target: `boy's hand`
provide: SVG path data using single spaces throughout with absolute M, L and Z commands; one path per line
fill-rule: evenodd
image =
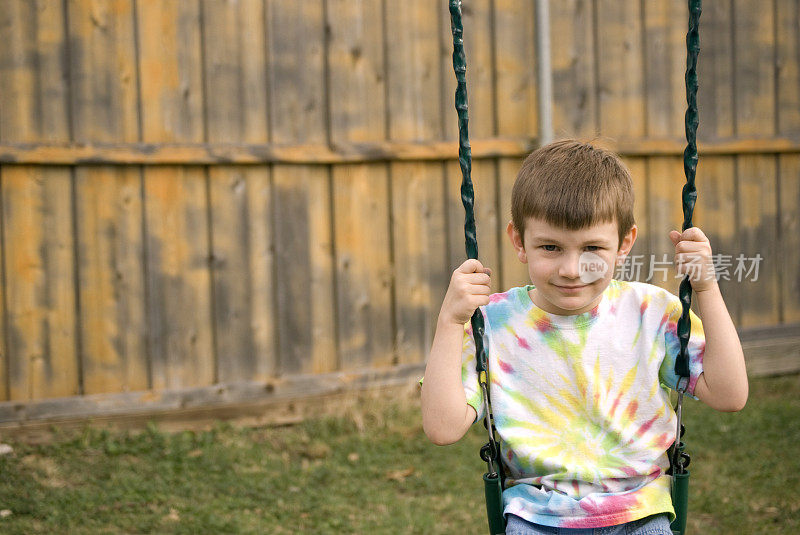
M 670 231 L 669 236 L 675 247 L 675 263 L 677 272 L 682 275 L 688 275 L 694 291 L 701 292 L 715 287 L 717 283 L 712 258 L 712 251 L 709 240 L 698 227 L 691 227 L 682 232 L 674 230 Z
M 477 259 L 468 259 L 454 271 L 440 311 L 439 320 L 463 326 L 469 320 L 476 309 L 489 303 L 489 296 L 491 292 L 491 269 L 485 268 Z

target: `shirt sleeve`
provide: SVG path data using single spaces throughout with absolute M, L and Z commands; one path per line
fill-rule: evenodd
M 674 295 L 665 313 L 666 321 L 665 333 L 666 353 L 659 371 L 660 383 L 676 391 L 678 383 L 678 377 L 674 369 L 676 360 L 680 352 L 680 342 L 677 332 L 677 324 L 682 312 L 682 306 L 680 300 Z M 690 310 L 691 329 L 689 341 L 687 345 L 690 374 L 686 392 L 695 400 L 694 392 L 697 381 L 703 370 L 703 359 L 705 347 L 705 337 L 702 322 L 696 314 Z
M 476 368 L 476 348 L 471 323 L 467 322 L 464 326 L 464 332 L 462 350 L 462 367 L 461 371 L 462 381 L 467 402 L 471 406 L 476 410 L 477 416 L 475 421 L 481 421 L 484 417 L 484 405 L 482 391 L 479 385 L 478 374 Z

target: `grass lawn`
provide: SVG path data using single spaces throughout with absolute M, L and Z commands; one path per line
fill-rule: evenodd
M 485 438 L 478 424 L 458 445 L 436 448 L 422 435 L 417 394 L 411 389 L 401 404 L 365 397 L 359 410 L 342 417 L 314 419 L 297 426 L 249 429 L 220 424 L 210 431 L 167 434 L 153 427 L 142 433 L 113 433 L 90 428 L 44 447 L 11 443 L 15 451 L 0 458 L 0 534 L 54 533 L 288 533 L 483 534 L 487 532 L 482 493 L 483 464 L 477 453 Z M 744 411 L 734 414 L 717 413 L 691 400 L 686 405 L 687 443 L 692 454 L 689 525 L 691 534 L 800 533 L 800 375 L 751 380 L 751 397 Z

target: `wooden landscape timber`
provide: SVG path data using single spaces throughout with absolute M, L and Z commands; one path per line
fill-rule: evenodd
M 404 392 L 416 395 L 417 382 L 424 372 L 424 364 L 394 366 L 386 369 L 302 375 L 275 379 L 265 382 L 243 382 L 172 391 L 150 391 L 93 395 L 52 399 L 26 403 L 0 402 L 0 439 L 11 438 L 28 442 L 46 442 L 59 433 L 77 431 L 88 425 L 118 429 L 143 429 L 150 421 L 164 430 L 205 429 L 222 420 L 249 426 L 296 424 L 307 416 L 344 415 L 360 397 L 372 395 L 389 396 Z

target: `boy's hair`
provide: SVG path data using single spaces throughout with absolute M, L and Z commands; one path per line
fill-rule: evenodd
M 551 143 L 532 152 L 524 161 L 519 171 L 512 190 L 511 205 L 513 225 L 520 234 L 524 235 L 526 219 L 532 217 L 542 219 L 552 225 L 572 230 L 578 230 L 598 223 L 616 221 L 618 226 L 619 246 L 627 233 L 635 223 L 633 213 L 634 197 L 631 177 L 627 168 L 618 156 L 609 151 L 570 138 Z

